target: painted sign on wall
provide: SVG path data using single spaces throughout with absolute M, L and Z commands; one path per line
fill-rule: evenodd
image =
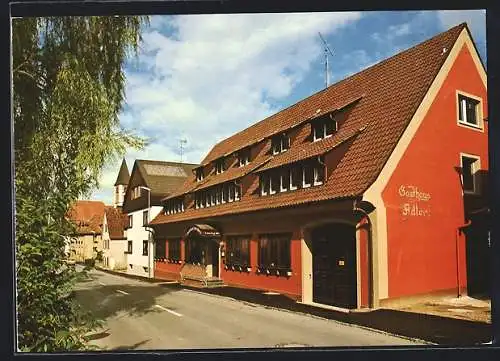
M 406 216 L 427 217 L 431 215 L 431 211 L 429 202 L 431 198 L 431 194 L 418 189 L 418 187 L 414 185 L 401 185 L 398 190 L 398 194 L 402 200 L 400 207 L 402 216 Z

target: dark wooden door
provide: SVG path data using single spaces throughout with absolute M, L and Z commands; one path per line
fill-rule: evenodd
M 319 303 L 346 308 L 357 308 L 356 250 L 355 231 L 353 226 L 341 224 L 336 224 L 318 228 L 312 233 L 313 257 L 313 301 Z
M 466 256 L 467 278 L 467 291 L 470 296 L 477 296 L 489 294 L 490 253 L 488 228 L 485 222 L 480 219 L 478 220 L 473 220 L 472 226 L 467 229 L 466 233 Z

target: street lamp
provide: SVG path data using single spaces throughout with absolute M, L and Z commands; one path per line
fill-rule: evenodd
M 147 229 L 148 233 L 148 274 L 150 279 L 151 277 L 151 257 L 150 259 L 152 249 L 151 244 L 151 240 L 150 233 Z M 138 187 L 147 191 L 148 191 L 148 210 L 147 219 L 147 223 L 148 225 L 150 221 L 151 205 L 151 189 L 147 187 L 143 186 Z

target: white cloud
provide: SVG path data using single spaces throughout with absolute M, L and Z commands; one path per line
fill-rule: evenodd
M 442 30 L 445 30 L 458 24 L 464 22 L 466 22 L 472 34 L 473 39 L 484 61 L 486 61 L 486 10 L 444 10 L 438 12 L 438 17 Z
M 445 30 L 452 27 L 457 25 L 463 22 L 467 22 L 475 40 L 485 41 L 486 27 L 486 10 L 444 10 L 438 12 L 438 18 L 440 22 L 442 29 Z

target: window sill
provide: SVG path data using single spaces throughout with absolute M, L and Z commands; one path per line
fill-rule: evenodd
M 274 275 L 280 277 L 287 277 L 287 278 L 291 277 L 293 273 L 290 269 L 286 269 L 268 268 L 259 267 L 258 269 L 257 267 L 257 274 L 260 274 L 269 276 Z
M 458 120 L 458 125 L 466 128 L 473 129 L 471 130 L 483 131 L 483 127 L 482 127 L 479 125 L 477 125 L 470 123 L 464 121 Z
M 223 268 L 227 271 L 244 272 L 248 273 L 252 271 L 252 268 L 246 265 L 239 265 L 233 264 L 235 265 L 230 264 L 226 264 Z
M 173 264 L 181 264 L 182 262 L 181 260 L 171 259 L 167 259 L 167 262 Z

